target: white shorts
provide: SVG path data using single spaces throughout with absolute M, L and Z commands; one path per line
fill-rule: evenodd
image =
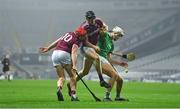
M 89 47 L 84 47 L 82 48 L 81 49 L 81 53 L 84 55 L 88 53 L 88 52 L 95 51 L 93 48 Z
M 81 49 L 81 53 L 84 57 L 84 61 L 86 58 L 85 54 L 89 54 L 87 53 L 92 51 L 96 52 L 93 48 L 89 47 L 84 47 L 82 48 Z M 98 54 L 97 54 L 98 56 L 100 55 Z
M 54 50 L 52 56 L 53 67 L 54 66 L 60 65 L 63 66 L 66 64 L 71 64 L 71 54 L 67 52 L 60 50 Z
M 102 64 L 110 64 L 111 65 L 107 59 L 99 55 L 100 60 Z
M 84 47 L 80 50 L 83 50 L 81 51 L 84 56 L 86 52 L 87 53 L 91 51 L 95 51 L 93 48 L 89 47 Z M 103 57 L 98 54 L 100 60 L 102 64 L 110 64 L 111 65 L 107 59 Z M 86 59 L 86 57 L 83 58 Z
M 10 75 L 12 73 L 9 71 L 5 71 L 5 73 L 4 71 L 5 75 Z

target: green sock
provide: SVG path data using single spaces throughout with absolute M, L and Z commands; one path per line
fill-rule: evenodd
M 106 98 L 110 98 L 110 92 L 106 92 L 105 97 Z
M 116 98 L 120 98 L 120 94 L 118 92 L 116 95 Z

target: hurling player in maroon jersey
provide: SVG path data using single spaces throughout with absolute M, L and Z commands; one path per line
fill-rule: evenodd
M 100 85 L 103 87 L 108 88 L 112 87 L 106 82 L 105 82 L 102 76 L 102 72 L 101 63 L 99 56 L 96 52 L 99 52 L 100 49 L 96 45 L 100 36 L 101 29 L 103 28 L 103 21 L 102 23 L 101 19 L 97 18 L 96 17 L 93 11 L 87 11 L 85 17 L 86 17 L 86 21 L 83 22 L 80 26 L 80 27 L 84 28 L 87 32 L 87 40 L 88 40 L 86 44 L 81 47 L 81 53 L 84 54 L 85 58 L 84 57 L 83 67 L 79 74 L 81 78 L 88 74 L 91 67 L 94 61 L 95 61 L 95 64 L 98 75 L 100 80 Z M 76 78 L 77 82 L 79 79 L 77 76 Z M 89 47 L 85 46 L 87 45 L 91 46 Z
M 57 75 L 58 73 L 59 78 L 57 82 L 57 88 L 58 86 L 57 95 L 59 101 L 64 101 L 63 95 L 61 91 L 64 83 L 65 78 L 64 77 L 64 71 L 65 69 L 70 78 L 70 86 L 71 90 L 70 94 L 71 98 L 71 101 L 79 101 L 79 100 L 76 95 L 76 80 L 75 76 L 76 74 L 71 70 L 77 70 L 77 52 L 79 47 L 86 38 L 87 33 L 85 29 L 78 27 L 75 32 L 68 32 L 52 43 L 47 47 L 44 47 L 40 48 L 40 52 L 44 53 L 47 52 L 53 48 L 55 48 L 52 55 L 52 59 L 53 65 L 56 69 Z

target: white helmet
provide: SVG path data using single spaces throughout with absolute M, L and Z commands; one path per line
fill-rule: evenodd
M 113 32 L 122 33 L 120 34 L 124 35 L 124 30 L 121 28 L 117 26 L 115 26 L 112 30 Z

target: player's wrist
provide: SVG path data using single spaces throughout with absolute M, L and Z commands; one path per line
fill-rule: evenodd
M 47 51 L 49 51 L 51 48 L 52 47 L 47 47 Z

